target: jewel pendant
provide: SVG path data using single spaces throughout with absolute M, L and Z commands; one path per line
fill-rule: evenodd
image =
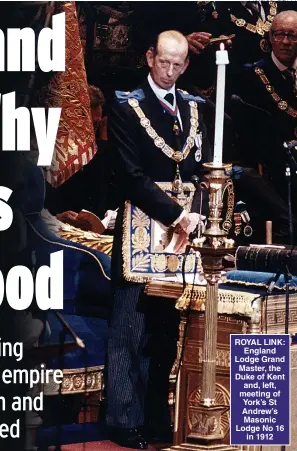
M 174 180 L 172 184 L 172 191 L 177 194 L 181 194 L 183 191 L 183 185 L 182 180 L 180 174 L 179 165 L 177 164 L 176 172 Z

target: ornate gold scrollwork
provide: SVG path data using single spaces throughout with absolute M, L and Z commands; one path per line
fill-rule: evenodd
M 217 419 L 213 416 L 211 417 L 203 415 L 201 412 L 197 411 L 197 407 L 199 404 L 201 397 L 201 387 L 197 386 L 189 396 L 188 403 L 187 418 L 190 436 L 194 438 L 197 435 L 201 434 L 206 435 L 214 431 L 217 427 L 216 423 Z M 230 393 L 223 385 L 216 383 L 215 391 L 215 395 L 216 403 L 220 405 L 224 405 L 228 406 L 230 403 Z M 221 416 L 220 422 L 221 422 L 220 426 L 222 430 L 223 436 L 226 436 L 229 431 L 230 427 L 230 414 L 228 410 Z
M 228 195 L 227 202 L 227 210 L 225 218 L 222 225 L 223 230 L 228 233 L 230 230 L 232 226 L 232 220 L 234 208 L 234 198 L 235 198 L 233 182 L 231 178 L 228 178 L 226 182 L 225 186 L 223 190 L 223 195 L 222 197 L 224 198 L 226 190 Z M 209 183 L 208 183 L 204 181 L 200 183 L 200 185 L 202 189 L 209 189 Z
M 234 208 L 234 188 L 233 183 L 231 178 L 226 181 L 226 184 L 223 193 L 223 198 L 224 196 L 226 189 L 228 194 L 227 205 L 227 210 L 225 219 L 222 225 L 223 230 L 228 233 L 230 230 L 232 226 L 232 220 Z

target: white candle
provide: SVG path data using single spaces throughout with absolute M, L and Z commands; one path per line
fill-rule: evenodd
M 228 56 L 228 52 L 226 51 L 223 42 L 220 45 L 220 50 L 216 52 L 216 63 L 218 67 L 217 72 L 216 102 L 215 128 L 214 151 L 214 158 L 213 163 L 217 166 L 222 166 L 223 136 L 224 114 L 225 90 L 225 84 L 226 66 L 229 62 Z

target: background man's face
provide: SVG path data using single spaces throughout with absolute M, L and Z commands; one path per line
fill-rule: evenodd
M 98 108 L 93 108 L 91 111 L 93 126 L 95 131 L 96 131 L 100 124 L 102 120 L 102 107 L 100 106 L 96 107 Z
M 167 90 L 173 86 L 179 77 L 186 69 L 188 65 L 187 52 L 188 50 L 186 46 L 178 43 L 174 40 L 167 39 L 169 40 L 162 40 L 158 45 L 157 53 L 155 54 L 151 49 L 147 53 L 147 60 L 150 70 L 151 75 L 155 83 L 160 87 Z
M 297 22 L 295 18 L 290 19 L 290 18 L 285 19 L 287 20 L 280 21 L 273 26 L 273 30 L 271 32 L 271 39 L 270 37 L 273 52 L 280 62 L 287 66 L 291 66 L 294 62 L 297 56 Z

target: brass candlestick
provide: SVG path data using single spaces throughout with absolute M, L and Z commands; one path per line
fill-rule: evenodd
M 223 269 L 222 260 L 225 254 L 235 251 L 234 241 L 227 238 L 228 230 L 231 226 L 231 222 L 234 199 L 233 185 L 228 174 L 232 166 L 229 164 L 215 165 L 211 163 L 205 163 L 204 167 L 210 171 L 206 177 L 207 181 L 203 183 L 209 191 L 209 212 L 208 225 L 202 236 L 194 240 L 192 248 L 201 254 L 204 273 L 207 281 L 205 305 L 204 330 L 202 349 L 202 374 L 201 383 L 197 382 L 197 385 L 193 391 L 193 384 L 188 388 L 190 383 L 183 378 L 182 383 L 180 378 L 178 382 L 175 427 L 181 422 L 179 417 L 182 413 L 187 418 L 186 433 L 181 433 L 177 428 L 174 438 L 174 445 L 163 451 L 196 451 L 201 450 L 232 451 L 240 449 L 224 443 L 223 421 L 224 415 L 229 409 L 229 405 L 217 403 L 218 385 L 216 381 L 216 376 L 218 312 L 218 284 Z M 193 406 L 193 401 L 188 393 L 185 407 L 186 411 L 179 411 L 181 394 L 186 389 L 182 384 L 186 383 L 187 389 L 200 394 Z M 226 224 L 226 219 L 222 227 L 223 196 L 226 188 L 228 192 L 228 209 L 227 218 L 230 224 Z
M 201 393 L 199 411 L 201 416 L 200 427 L 196 428 L 195 435 L 197 442 L 193 447 L 185 449 L 214 449 L 220 451 L 234 450 L 236 448 L 223 444 L 224 435 L 221 426 L 221 416 L 230 408 L 225 405 L 217 405 L 215 400 L 216 388 L 216 361 L 217 339 L 217 323 L 218 283 L 221 277 L 221 273 L 223 269 L 222 260 L 228 247 L 228 252 L 232 251 L 234 245 L 234 241 L 227 238 L 227 232 L 221 228 L 224 190 L 227 182 L 231 178 L 227 175 L 230 171 L 232 166 L 229 164 L 223 164 L 219 166 L 212 163 L 205 163 L 204 167 L 210 171 L 206 177 L 208 181 L 204 183 L 209 191 L 209 211 L 208 226 L 205 231 L 201 240 L 193 243 L 199 245 L 196 249 L 200 251 L 204 271 L 207 282 L 206 293 L 205 314 L 204 337 L 202 351 L 202 372 Z
M 203 166 L 211 172 L 205 177 L 208 179 L 208 182 L 202 182 L 207 186 L 209 190 L 209 215 L 208 222 L 210 223 L 210 227 L 207 228 L 204 235 L 210 238 L 226 237 L 227 235 L 226 231 L 221 228 L 220 224 L 222 220 L 221 216 L 223 205 L 223 196 L 226 183 L 230 178 L 228 174 L 232 168 L 232 164 L 223 164 L 220 166 L 215 165 L 212 163 L 204 163 Z M 223 238 L 222 244 L 225 240 Z M 212 240 L 210 244 L 212 247 Z

